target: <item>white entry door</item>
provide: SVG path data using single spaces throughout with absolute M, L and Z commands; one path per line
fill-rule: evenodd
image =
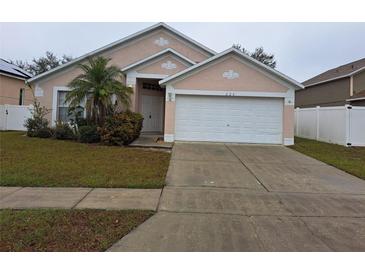
M 201 141 L 224 142 L 257 143 L 282 144 L 282 140 L 283 128 L 282 124 L 283 118 L 283 98 L 277 98 L 230 97 L 214 96 L 198 96 L 176 95 L 175 139 L 183 141 Z
M 164 97 L 158 96 L 156 96 L 142 95 L 142 114 L 144 118 L 142 131 L 145 132 L 162 132 L 163 130 L 163 125 Z

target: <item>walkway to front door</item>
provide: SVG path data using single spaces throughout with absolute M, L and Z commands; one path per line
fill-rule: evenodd
M 152 217 L 114 245 L 109 251 L 365 251 L 365 185 L 365 181 L 285 147 L 280 146 L 175 143 L 167 177 L 167 185 L 163 190 L 157 213 Z

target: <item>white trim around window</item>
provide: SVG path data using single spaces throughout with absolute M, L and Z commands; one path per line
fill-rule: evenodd
M 54 126 L 55 126 L 57 119 L 58 100 L 58 91 L 69 91 L 70 89 L 69 87 L 63 86 L 57 86 L 53 87 L 53 93 L 52 106 L 51 125 Z

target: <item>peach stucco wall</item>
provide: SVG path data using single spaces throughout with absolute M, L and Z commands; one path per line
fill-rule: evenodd
M 40 81 L 35 84 L 32 84 L 33 91 L 34 89 L 35 91 L 36 85 L 43 90 L 43 96 L 39 97 L 36 97 L 42 106 L 45 106 L 49 111 L 47 117 L 50 121 L 51 119 L 52 108 L 53 92 L 53 88 L 56 87 L 62 87 L 67 86 L 69 82 L 81 73 L 81 72 L 82 71 L 77 68 L 73 68 L 64 72 L 64 73 L 52 75 L 50 77 Z
M 165 30 L 158 29 L 154 31 L 134 40 L 122 45 L 108 50 L 101 54 L 102 56 L 111 58 L 111 64 L 115 65 L 121 68 L 121 69 L 129 65 L 145 58 L 161 51 L 167 48 L 171 48 L 190 59 L 197 62 L 201 62 L 211 56 L 208 53 L 204 52 L 186 41 L 183 41 L 175 35 Z M 58 86 L 67 86 L 70 81 L 81 73 L 77 65 L 58 72 L 38 81 L 32 83 L 33 90 L 37 84 L 43 90 L 44 94 L 42 97 L 36 97 L 42 104 L 52 111 L 53 87 Z M 161 38 L 168 41 L 168 44 L 161 46 L 156 44 L 155 41 Z M 136 103 L 135 94 L 132 97 L 132 110 L 134 110 Z M 51 114 L 47 117 L 51 120 Z
M 159 52 L 165 49 L 169 48 L 173 49 L 191 60 L 196 62 L 200 62 L 210 57 L 210 55 L 202 52 L 195 47 L 187 44 L 187 43 L 180 40 L 174 35 L 166 31 L 162 30 L 158 30 L 147 35 L 142 38 L 108 51 L 104 55 L 108 57 L 112 58 L 112 63 L 119 66 L 124 67 L 137 61 L 142 60 L 149 56 Z M 169 42 L 162 46 L 156 44 L 155 41 L 161 38 Z
M 6 104 L 15 105 L 19 105 L 20 88 L 25 90 L 24 96 L 25 95 L 23 103 L 26 105 L 32 104 L 33 100 L 33 98 L 32 94 L 30 90 L 26 88 L 25 81 L 26 80 L 16 79 L 18 78 L 9 77 L 4 75 L 0 75 L 0 105 Z
M 243 63 L 232 55 L 230 55 L 207 66 L 208 67 L 189 76 L 173 84 L 174 88 L 181 89 L 208 90 L 233 91 L 260 91 L 285 92 L 289 88 L 270 78 L 261 72 Z M 230 70 L 239 73 L 239 77 L 234 79 L 228 79 L 223 77 L 223 73 Z
M 165 104 L 165 130 L 164 134 L 174 134 L 175 132 L 175 101 L 166 101 Z
M 187 68 L 188 66 L 177 58 L 171 56 L 173 55 L 170 54 L 158 59 L 154 62 L 138 69 L 137 70 L 138 73 L 159 74 L 166 75 L 172 75 Z M 168 69 L 163 67 L 162 64 L 167 63 L 168 61 L 172 62 L 177 67 L 175 68 Z
M 294 138 L 294 105 L 284 105 L 283 118 L 283 138 Z
M 282 95 L 292 97 L 294 94 L 287 93 L 290 88 L 282 84 L 273 77 L 269 77 L 264 73 L 257 69 L 253 68 L 239 60 L 236 56 L 230 55 L 219 60 L 196 72 L 189 75 L 183 79 L 172 83 L 170 87 L 178 93 L 178 89 L 185 90 L 193 90 L 197 92 L 201 90 L 210 91 L 240 91 L 275 92 L 286 93 Z M 283 144 L 284 142 L 284 138 L 294 138 L 294 106 L 292 105 L 294 98 L 291 98 L 291 102 L 289 106 L 284 104 L 285 101 L 283 97 Z M 170 102 L 166 102 L 165 117 L 165 135 L 175 135 L 175 111 L 176 104 L 174 100 Z M 232 70 L 240 75 L 239 77 L 234 79 L 228 79 L 223 77 L 223 73 L 230 70 Z

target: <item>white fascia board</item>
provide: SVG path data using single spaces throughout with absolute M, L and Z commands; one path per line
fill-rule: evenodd
M 234 52 L 240 55 L 253 63 L 279 77 L 288 82 L 296 87 L 304 89 L 303 88 L 305 87 L 303 85 L 295 80 L 284 74 L 264 64 L 248 55 L 245 54 L 238 50 L 239 49 L 232 48 Z
M 19 76 L 20 77 L 10 74 L 4 73 L 0 73 L 0 75 L 6 76 L 7 77 L 16 79 L 20 80 L 24 80 L 22 81 L 26 82 L 26 78 L 23 78 Z
M 153 55 L 149 56 L 146 58 L 136 62 L 123 68 L 122 67 L 122 72 L 125 72 L 134 68 L 145 63 L 161 56 L 162 56 L 167 53 L 171 53 L 175 55 L 181 59 L 192 65 L 196 64 L 196 63 L 183 55 L 174 50 L 170 48 L 167 48 Z
M 293 86 L 297 88 L 304 88 L 304 86 L 300 83 L 283 74 L 278 71 L 273 69 L 270 67 L 265 65 L 251 57 L 234 48 L 230 48 L 208 59 L 182 71 L 178 73 L 164 79 L 159 82 L 160 85 L 163 85 L 173 80 L 175 81 L 179 79 L 179 77 L 191 72 L 196 69 L 216 60 L 227 54 L 231 53 L 235 53 L 259 67 L 284 80 Z
M 213 55 L 214 55 L 218 54 L 213 50 L 207 47 L 193 39 L 189 37 L 175 29 L 165 23 L 161 22 L 159 24 L 177 35 L 180 36 L 198 47 L 203 49 L 207 52 Z
M 193 66 L 179 72 L 164 79 L 159 82 L 160 85 L 166 84 L 166 83 L 171 81 L 172 80 L 176 80 L 181 76 L 189 72 L 205 65 L 206 64 L 211 62 L 219 58 L 229 52 L 231 50 L 226 50 L 209 58 Z
M 176 30 L 164 23 L 158 23 L 153 25 L 138 32 L 132 34 L 105 46 L 83 55 L 66 63 L 48 71 L 31 78 L 26 81 L 30 83 L 62 69 L 68 67 L 77 63 L 89 57 L 93 56 L 106 50 L 128 41 L 143 34 L 158 28 L 162 27 L 181 37 L 209 53 L 215 55 L 213 54 L 217 54 L 212 50 L 199 43 Z
M 354 101 L 365 100 L 365 97 L 360 97 L 356 98 L 348 99 L 345 101 Z

